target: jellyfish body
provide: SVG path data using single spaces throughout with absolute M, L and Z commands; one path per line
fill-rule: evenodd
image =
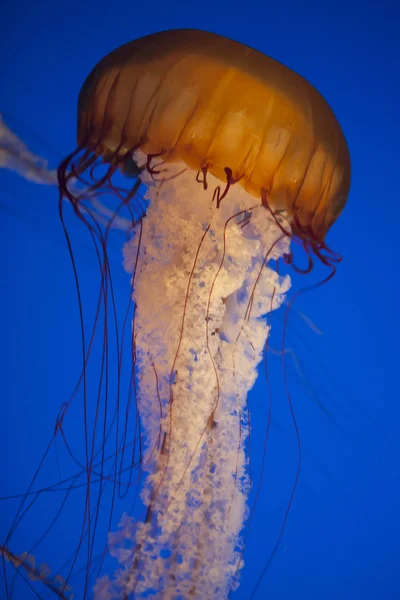
M 238 584 L 244 545 L 243 529 L 248 515 L 247 498 L 250 487 L 246 446 L 249 433 L 247 394 L 253 385 L 268 337 L 270 313 L 280 307 L 290 286 L 290 277 L 278 275 L 276 263 L 289 255 L 292 238 L 334 270 L 335 256 L 330 254 L 324 240 L 327 232 L 344 207 L 350 184 L 350 161 L 346 142 L 336 119 L 325 100 L 307 81 L 277 62 L 248 47 L 207 32 L 180 30 L 151 35 L 122 46 L 102 60 L 88 77 L 81 90 L 78 107 L 78 148 L 60 164 L 58 172 L 61 199 L 68 199 L 93 236 L 98 237 L 102 296 L 108 297 L 107 235 L 118 210 L 103 235 L 89 205 L 97 197 L 109 192 L 132 214 L 133 237 L 124 247 L 125 267 L 132 275 L 132 290 L 135 309 L 132 325 L 132 373 L 135 380 L 135 403 L 128 399 L 125 412 L 137 410 L 144 430 L 140 470 L 147 473 L 141 496 L 146 510 L 142 522 L 123 515 L 118 532 L 109 534 L 108 550 L 120 564 L 112 577 L 100 576 L 94 587 L 94 598 L 101 599 L 156 596 L 168 599 L 224 599 Z M 87 534 L 88 558 L 84 597 L 90 596 L 92 526 L 88 517 L 97 506 L 87 493 L 83 531 Z M 145 184 L 148 204 L 144 218 L 136 218 L 139 187 Z M 86 456 L 86 486 L 91 488 L 94 450 Z M 118 169 L 127 176 L 125 188 L 115 184 Z M 126 430 L 116 438 L 117 455 L 128 434 Z M 97 422 L 93 425 L 92 448 L 99 428 Z M 129 174 L 138 179 L 130 186 Z M 126 429 L 134 421 L 126 417 Z M 77 554 L 84 542 L 82 533 Z
M 350 180 L 350 162 L 346 141 L 334 114 L 322 96 L 303 78 L 276 61 L 248 47 L 223 37 L 203 31 L 179 30 L 154 34 L 129 43 L 110 54 L 97 65 L 87 79 L 81 91 L 78 112 L 78 142 L 107 158 L 123 156 L 134 148 L 149 156 L 162 156 L 165 161 L 182 161 L 195 171 L 207 171 L 223 181 L 235 181 L 252 195 L 259 198 L 264 193 L 272 210 L 286 209 L 297 234 L 321 241 L 342 210 L 347 198 Z

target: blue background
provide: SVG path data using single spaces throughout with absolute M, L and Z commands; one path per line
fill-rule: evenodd
M 128 40 L 159 30 L 182 27 L 205 29 L 236 39 L 271 56 L 303 75 L 323 93 L 338 117 L 349 143 L 353 166 L 352 187 L 347 208 L 329 235 L 328 244 L 345 257 L 332 282 L 299 298 L 295 306 L 323 332 L 318 335 L 297 312 L 292 312 L 288 334 L 290 388 L 302 442 L 303 462 L 299 485 L 281 544 L 273 562 L 261 584 L 257 598 L 284 599 L 394 599 L 400 597 L 400 458 L 398 370 L 399 307 L 399 204 L 398 191 L 399 155 L 399 10 L 395 2 L 258 2 L 216 1 L 212 3 L 173 2 L 48 2 L 22 0 L 7 7 L 2 24 L 0 75 L 2 92 L 0 109 L 6 122 L 36 151 L 49 158 L 52 167 L 75 146 L 77 94 L 86 75 L 101 57 Z M 0 495 L 23 492 L 52 433 L 59 407 L 70 395 L 80 368 L 78 312 L 71 268 L 57 213 L 57 189 L 33 185 L 4 170 L 0 175 L 1 311 L 0 450 L 1 454 Z M 273 422 L 262 485 L 245 556 L 246 566 L 236 599 L 248 598 L 279 533 L 296 467 L 296 441 L 285 394 L 277 381 L 274 395 Z M 72 543 L 71 527 L 81 516 L 81 498 L 77 492 L 76 507 L 72 504 L 42 555 L 57 571 L 63 549 Z M 261 378 L 250 398 L 254 429 L 254 473 L 259 472 L 267 389 Z M 78 229 L 75 239 L 88 313 L 96 297 L 90 243 Z M 19 553 L 40 533 L 43 512 L 32 513 L 13 541 Z M 119 264 L 123 236 L 115 234 L 111 250 L 118 293 L 124 302 L 130 283 Z M 16 500 L 0 504 L 1 533 L 8 531 Z M 280 359 L 272 355 L 269 362 L 270 372 L 281 374 Z M 295 278 L 296 289 L 318 279 L 319 270 L 307 280 Z M 49 481 L 58 480 L 54 463 L 45 474 Z M 78 444 L 79 433 L 70 422 L 69 434 Z M 19 588 L 15 598 L 30 597 L 27 588 Z M 282 330 L 282 316 L 277 316 L 275 329 Z

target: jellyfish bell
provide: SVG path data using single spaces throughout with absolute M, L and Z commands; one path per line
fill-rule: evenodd
M 78 102 L 78 147 L 59 166 L 58 175 L 61 199 L 67 198 L 98 240 L 102 297 L 108 298 L 107 234 L 103 235 L 89 209 L 93 199 L 109 193 L 131 212 L 133 235 L 124 248 L 125 269 L 132 275 L 132 294 L 135 307 L 132 323 L 132 370 L 134 401 L 130 395 L 123 411 L 120 391 L 116 397 L 117 415 L 103 420 L 115 428 L 116 455 L 122 453 L 137 410 L 142 428 L 140 469 L 147 474 L 140 494 L 146 512 L 140 521 L 124 514 L 117 529 L 110 521 L 107 549 L 120 565 L 111 576 L 100 576 L 93 588 L 95 598 L 147 597 L 150 593 L 166 598 L 226 598 L 238 585 L 249 513 L 247 500 L 250 488 L 248 447 L 249 421 L 247 394 L 254 384 L 268 338 L 271 313 L 282 305 L 291 280 L 277 271 L 278 260 L 290 255 L 291 239 L 298 239 L 306 251 L 333 268 L 335 260 L 323 240 L 344 206 L 350 185 L 350 161 L 345 138 L 328 104 L 308 82 L 279 63 L 246 46 L 211 33 L 189 30 L 161 32 L 133 41 L 112 52 L 96 66 L 83 85 Z M 88 518 L 100 504 L 100 495 L 85 494 L 85 516 L 76 556 L 84 545 L 88 547 L 84 597 L 90 597 L 92 543 L 98 521 Z M 92 489 L 94 449 L 99 433 L 98 403 L 92 429 L 86 440 L 86 487 Z M 147 186 L 146 217 L 136 219 L 139 185 Z M 126 185 L 115 184 L 119 170 L 128 177 Z M 102 457 L 110 435 L 100 439 Z M 118 430 L 119 415 L 125 414 L 124 426 Z M 69 417 L 66 405 L 60 424 Z M 97 477 L 103 478 L 103 466 L 97 468 Z M 76 560 L 64 580 L 67 585 Z M 88 359 L 84 356 L 83 379 Z M 85 411 L 85 429 L 90 429 Z M 62 217 L 65 202 L 59 203 Z M 97 392 L 91 402 L 99 403 Z
M 181 161 L 196 172 L 205 170 L 223 181 L 227 180 L 226 168 L 230 169 L 230 178 L 256 198 L 264 194 L 272 210 L 284 208 L 290 217 L 292 227 L 297 235 L 322 243 L 330 227 L 342 211 L 348 195 L 350 180 L 350 161 L 347 145 L 341 129 L 330 107 L 316 89 L 300 76 L 276 61 L 248 47 L 223 37 L 203 31 L 179 30 L 158 33 L 128 43 L 105 57 L 94 69 L 85 82 L 80 93 L 78 111 L 78 143 L 106 157 L 110 154 L 119 157 L 138 149 L 148 156 L 162 156 L 166 162 Z

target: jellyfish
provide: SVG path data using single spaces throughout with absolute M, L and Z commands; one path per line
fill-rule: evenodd
M 224 599 L 239 586 L 249 513 L 247 500 L 252 483 L 248 471 L 250 421 L 247 396 L 255 382 L 271 328 L 271 314 L 281 307 L 290 288 L 289 266 L 302 274 L 310 272 L 316 259 L 327 268 L 326 281 L 334 275 L 339 256 L 329 249 L 324 239 L 346 204 L 350 182 L 350 158 L 344 135 L 328 103 L 307 81 L 283 65 L 253 49 L 213 33 L 194 30 L 173 30 L 150 35 L 129 43 L 110 53 L 94 68 L 84 83 L 79 96 L 77 147 L 59 166 L 60 212 L 76 275 L 79 305 L 81 301 L 78 277 L 64 213 L 67 200 L 94 240 L 101 279 L 99 298 L 113 306 L 111 278 L 107 249 L 110 232 L 124 210 L 131 225 L 131 235 L 123 249 L 125 269 L 130 273 L 133 312 L 130 335 L 130 393 L 122 410 L 120 371 L 112 418 L 104 416 L 101 435 L 98 393 L 91 399 L 86 370 L 93 350 L 94 335 L 82 336 L 83 370 L 78 384 L 85 388 L 85 452 L 83 470 L 87 492 L 84 499 L 82 532 L 71 567 L 59 589 L 73 584 L 71 575 L 77 555 L 86 548 L 86 579 L 81 597 L 116 598 Z M 110 576 L 97 571 L 97 579 L 91 592 L 92 548 L 104 481 L 111 484 L 113 499 L 124 475 L 135 467 L 143 474 L 140 496 L 144 511 L 141 520 L 125 511 L 116 527 L 109 527 L 106 549 L 118 565 Z M 110 197 L 115 201 L 106 225 L 99 221 L 93 202 Z M 111 474 L 107 471 L 106 446 L 111 428 L 116 429 Z M 131 446 L 126 442 L 132 435 L 140 448 L 140 460 L 125 468 Z M 9 538 L 2 554 L 23 569 L 24 561 L 11 554 Z M 70 407 L 67 401 L 59 414 L 56 430 L 61 432 Z M 296 262 L 296 247 L 306 255 L 307 263 L 302 269 Z M 125 346 L 118 342 L 118 361 Z

